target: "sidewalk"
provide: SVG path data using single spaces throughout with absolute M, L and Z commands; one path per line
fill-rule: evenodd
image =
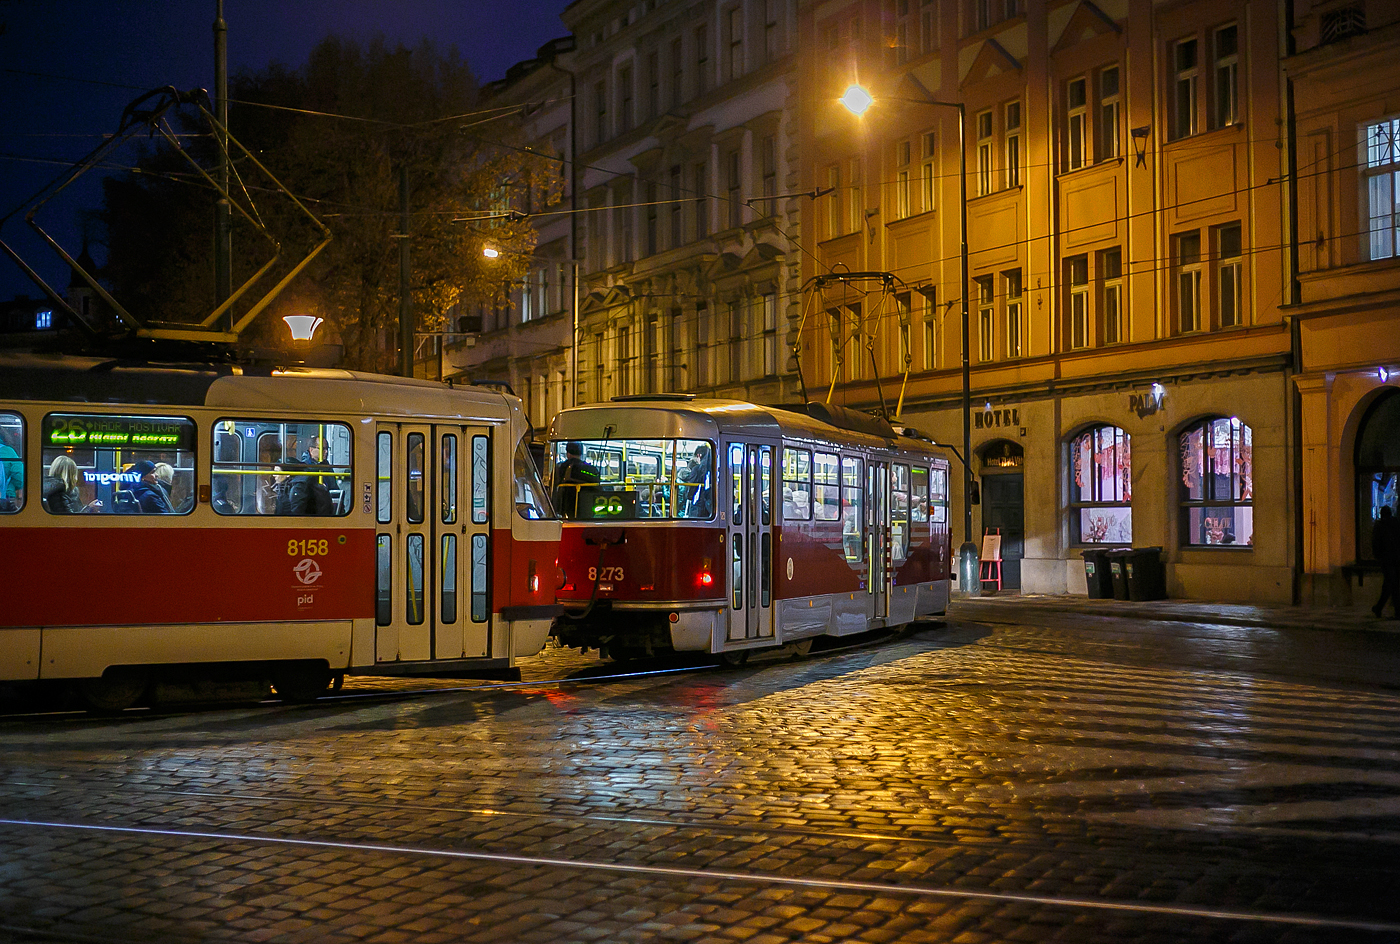
M 991 596 L 965 597 L 954 595 L 949 614 L 975 619 L 979 609 L 990 608 L 1073 613 L 1175 622 L 1197 622 L 1249 627 L 1392 633 L 1400 635 L 1400 620 L 1374 618 L 1367 603 L 1345 608 L 1239 604 L 1178 600 L 1139 602 L 1089 598 L 1081 595 L 1023 595 L 1006 592 Z

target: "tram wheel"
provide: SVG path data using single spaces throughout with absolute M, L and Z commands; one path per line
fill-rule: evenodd
M 720 659 L 723 664 L 729 666 L 740 666 L 747 662 L 750 654 L 750 650 L 731 650 L 720 653 Z
M 147 673 L 137 670 L 109 670 L 101 677 L 80 680 L 79 693 L 90 711 L 97 713 L 117 713 L 135 705 L 146 691 L 149 680 Z
M 313 702 L 328 690 L 332 681 L 332 674 L 324 663 L 313 665 L 298 664 L 282 668 L 273 675 L 272 683 L 275 692 L 284 702 L 296 704 L 305 704 Z
M 804 656 L 810 653 L 813 642 L 811 637 L 791 643 L 787 644 L 784 648 L 787 653 L 794 656 Z

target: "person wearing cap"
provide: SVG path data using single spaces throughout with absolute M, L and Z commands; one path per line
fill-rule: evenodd
M 557 464 L 554 471 L 554 491 L 553 498 L 555 506 L 563 517 L 570 518 L 575 517 L 578 495 L 578 486 L 587 485 L 597 485 L 600 481 L 600 474 L 597 467 L 585 459 L 582 443 L 570 440 L 566 445 L 566 458 Z
M 138 475 L 138 481 L 129 485 L 128 490 L 136 500 L 141 513 L 154 514 L 161 513 L 168 514 L 173 512 L 167 496 L 158 483 L 155 464 L 149 460 L 139 460 L 129 467 L 128 472 Z

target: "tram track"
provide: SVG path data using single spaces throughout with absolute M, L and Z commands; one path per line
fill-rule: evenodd
M 330 851 L 418 860 L 463 860 L 511 868 L 528 867 L 572 871 L 605 872 L 644 877 L 663 882 L 718 882 L 760 886 L 783 886 L 845 894 L 853 893 L 1002 904 L 1034 905 L 1074 911 L 1226 922 L 1267 927 L 1352 931 L 1385 934 L 1400 934 L 1400 922 L 1266 910 L 1050 894 L 979 887 L 871 881 L 784 874 L 770 871 L 738 871 L 715 868 L 692 868 L 591 859 L 410 846 L 390 843 L 355 842 L 234 832 L 155 828 L 106 824 L 6 819 L 0 819 L 0 827 L 86 833 L 95 836 L 118 836 L 150 841 L 169 839 L 185 842 L 228 843 L 320 853 Z

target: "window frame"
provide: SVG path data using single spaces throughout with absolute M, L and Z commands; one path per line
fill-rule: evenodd
M 1205 416 L 1190 423 L 1177 435 L 1178 459 L 1180 476 L 1178 480 L 1178 504 L 1180 527 L 1180 546 L 1190 549 L 1209 549 L 1252 550 L 1254 533 L 1253 498 L 1252 428 L 1237 417 Z M 1239 520 L 1237 509 L 1248 509 L 1249 541 L 1244 543 L 1219 541 L 1194 541 L 1190 517 L 1196 508 L 1202 511 L 1201 525 L 1203 533 L 1209 535 L 1211 519 L 1203 512 L 1214 509 L 1230 509 L 1231 524 Z M 1230 498 L 1221 498 L 1215 494 L 1218 474 L 1214 472 L 1216 446 L 1207 447 L 1206 437 L 1215 438 L 1216 427 L 1223 422 L 1229 430 L 1229 470 L 1226 474 L 1229 480 Z M 1190 479 L 1194 458 L 1188 457 L 1189 440 L 1196 432 L 1201 434 L 1200 499 L 1192 498 Z M 1244 471 L 1236 471 L 1236 458 L 1240 456 Z
M 1131 437 L 1123 428 L 1107 424 L 1097 424 L 1082 429 L 1069 439 L 1067 477 L 1069 488 L 1068 505 L 1071 544 L 1078 546 L 1130 546 L 1132 542 L 1132 494 Z M 1127 541 L 1086 538 L 1083 529 L 1085 513 L 1096 509 L 1126 509 L 1128 536 Z M 1104 495 L 1104 476 L 1095 473 L 1100 455 L 1109 450 L 1115 467 L 1111 483 L 1114 494 Z M 1090 469 L 1083 466 L 1084 452 L 1080 445 L 1087 440 Z M 1087 472 L 1089 497 L 1085 498 L 1083 481 Z

